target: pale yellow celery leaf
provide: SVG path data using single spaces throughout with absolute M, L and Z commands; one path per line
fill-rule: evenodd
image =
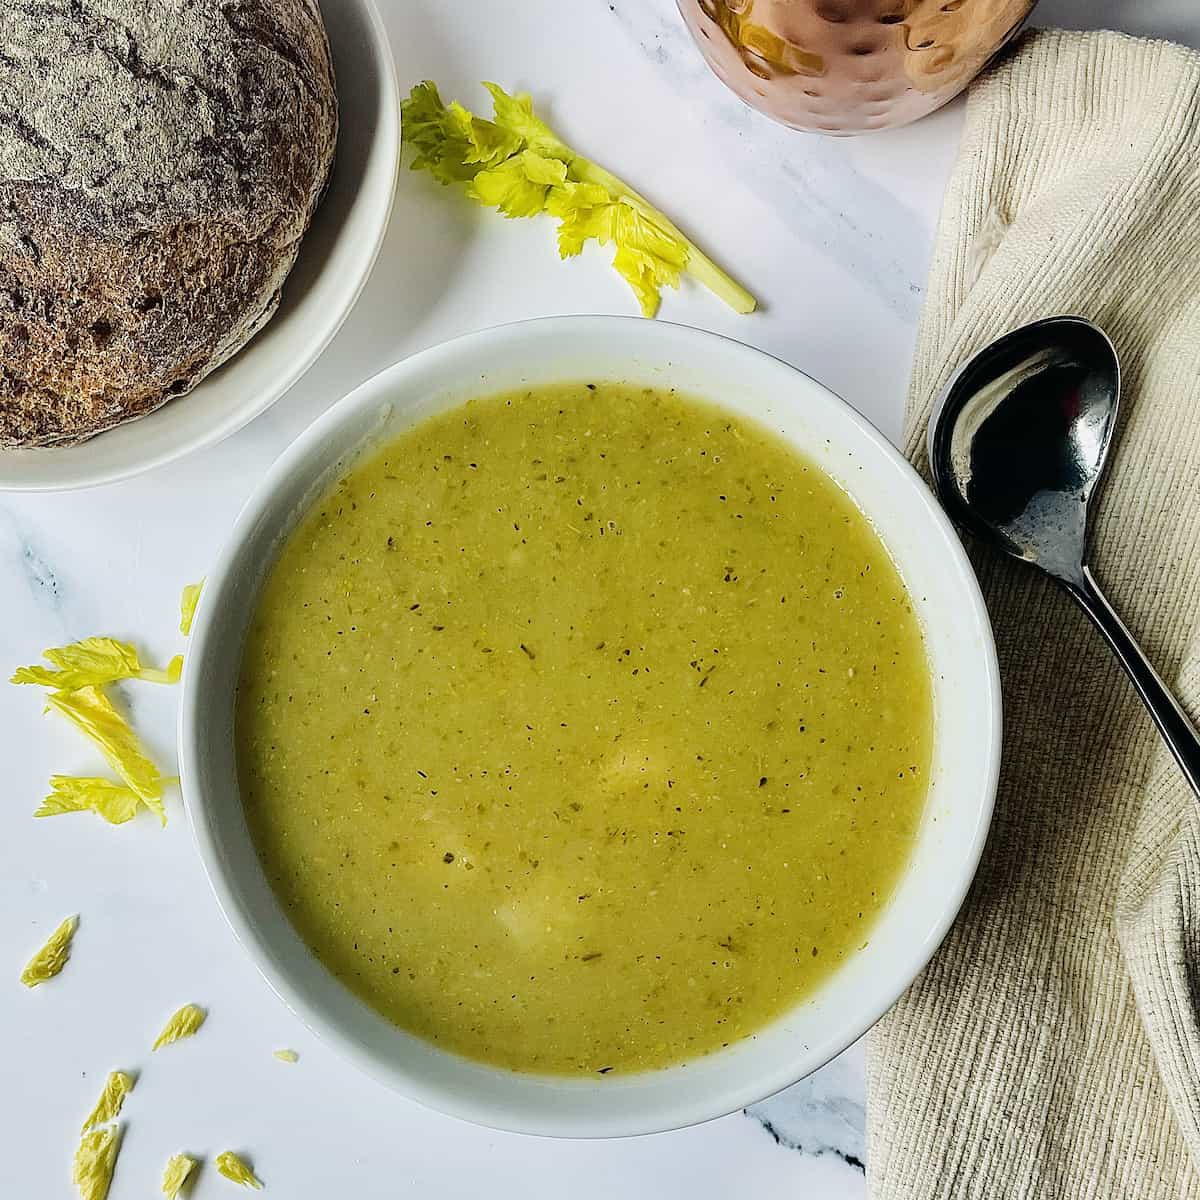
M 644 315 L 652 318 L 658 310 L 661 285 L 677 287 L 689 253 L 687 244 L 637 209 L 624 202 L 588 206 L 584 204 L 571 205 L 567 199 L 556 196 L 552 204 L 563 213 L 558 233 L 560 253 L 564 258 L 579 253 L 586 241 L 592 238 L 615 247 L 613 266 L 632 287 Z
M 500 123 L 481 118 L 456 102 L 447 106 L 442 101 L 435 84 L 425 81 L 412 88 L 408 97 L 401 103 L 402 141 L 415 152 L 410 169 L 428 171 L 445 184 L 470 181 L 481 168 L 495 167 L 527 147 L 522 130 L 530 128 L 528 118 L 517 105 L 513 109 L 519 129 L 507 129 Z M 538 134 L 538 145 L 561 146 L 555 139 Z
M 20 976 L 20 982 L 26 986 L 31 988 L 45 982 L 59 974 L 68 960 L 72 941 L 78 922 L 78 917 L 72 916 L 62 921 L 45 943 L 29 961 L 24 968 Z
M 10 678 L 13 684 L 34 684 L 58 690 L 70 691 L 89 685 L 100 685 L 123 679 L 137 677 L 143 670 L 135 647 L 108 637 L 92 637 L 64 646 L 45 650 L 43 654 L 56 670 L 37 665 L 18 668 Z
M 519 137 L 526 147 L 546 156 L 570 161 L 575 154 L 550 128 L 547 124 L 534 114 L 530 96 L 526 94 L 509 95 L 495 83 L 485 81 L 484 86 L 492 96 L 495 123 Z
M 494 165 L 508 158 L 523 148 L 520 138 L 490 121 L 477 116 L 455 101 L 447 107 L 448 119 L 464 142 L 463 159 L 464 164 Z
M 467 157 L 472 151 L 471 144 L 442 101 L 435 84 L 425 80 L 411 89 L 409 97 L 401 102 L 402 142 L 413 149 L 414 157 L 410 165 L 411 170 L 426 170 L 444 184 L 469 180 L 478 168 L 468 163 Z
M 50 784 L 52 790 L 33 815 L 38 818 L 82 811 L 92 811 L 111 824 L 122 824 L 132 819 L 143 800 L 129 788 L 104 778 L 96 777 L 76 777 L 56 775 L 51 777 Z
M 652 318 L 656 316 L 661 302 L 660 284 L 665 281 L 658 279 L 652 266 L 648 265 L 644 257 L 629 248 L 618 248 L 613 258 L 613 267 L 629 284 L 638 300 L 643 317 Z M 670 286 L 678 286 L 677 278 Z
M 587 219 L 592 209 L 614 203 L 611 196 L 604 187 L 595 183 L 581 182 L 568 178 L 562 184 L 553 188 L 546 198 L 546 211 L 553 216 L 565 219 Z
M 525 150 L 493 167 L 480 171 L 468 187 L 468 194 L 484 205 L 495 207 L 507 217 L 519 218 L 533 216 L 544 211 L 547 195 L 551 188 L 566 181 L 566 164 L 558 160 L 549 158 L 530 150 Z
M 182 656 L 175 656 L 164 669 L 143 666 L 133 645 L 108 637 L 90 637 L 69 645 L 44 651 L 44 657 L 63 672 L 51 684 L 58 690 L 73 690 L 90 684 L 97 686 L 127 678 L 169 684 L 178 683 L 182 669 Z
M 162 1193 L 170 1200 L 176 1200 L 192 1172 L 198 1164 L 196 1159 L 184 1153 L 177 1153 L 168 1160 L 162 1177 L 161 1188 Z
M 247 1163 L 236 1154 L 231 1151 L 225 1151 L 217 1156 L 215 1163 L 218 1171 L 226 1178 L 243 1186 L 261 1190 L 264 1186 Z
M 273 1052 L 274 1057 L 283 1062 L 291 1064 L 298 1062 L 299 1056 L 297 1052 L 291 1049 L 279 1049 Z
M 207 1014 L 205 1010 L 194 1004 L 186 1004 L 176 1011 L 168 1021 L 152 1046 L 153 1051 L 178 1040 L 193 1036 L 203 1024 Z
M 668 216 L 613 174 L 595 163 L 576 155 L 571 161 L 572 177 L 582 181 L 600 184 L 608 190 L 613 199 L 627 204 L 658 225 L 664 233 L 677 240 L 686 249 L 686 268 L 694 278 L 737 312 L 744 314 L 753 312 L 757 306 L 755 298 L 693 243 L 671 221 Z
M 613 266 L 632 287 L 645 316 L 653 318 L 659 306 L 661 286 L 679 287 L 680 274 L 687 262 L 688 246 L 668 233 L 637 210 L 625 204 L 614 207 L 609 235 L 615 248 Z
M 197 583 L 186 585 L 182 592 L 180 606 L 180 632 L 185 636 L 190 635 L 195 613 L 204 583 L 203 579 Z
M 559 214 L 562 218 L 558 230 L 558 245 L 560 257 L 565 258 L 579 254 L 588 240 L 594 239 L 602 243 L 611 240 L 612 212 L 619 206 L 611 201 L 592 205 L 580 205 Z
M 82 1200 L 105 1200 L 109 1190 L 121 1141 L 122 1131 L 120 1126 L 110 1125 L 84 1133 L 74 1156 L 72 1178 Z
M 161 812 L 161 799 L 164 781 L 157 767 L 149 757 L 136 734 L 104 694 L 94 687 L 88 686 L 72 692 L 53 692 L 47 699 L 48 706 L 61 713 L 97 745 L 110 765 L 132 790 L 148 804 Z
M 102 1092 L 93 1109 L 81 1127 L 81 1133 L 86 1133 L 95 1127 L 107 1124 L 116 1119 L 120 1112 L 127 1094 L 134 1089 L 135 1079 L 123 1071 L 114 1071 L 109 1074 Z

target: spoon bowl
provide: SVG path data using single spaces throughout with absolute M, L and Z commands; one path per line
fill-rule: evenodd
M 939 498 L 953 519 L 978 536 L 997 542 L 1008 552 L 1065 581 L 1078 582 L 1084 561 L 1087 505 L 1103 473 L 1116 422 L 1119 402 L 1120 368 L 1112 342 L 1099 328 L 1080 317 L 1059 317 L 1037 322 L 1005 335 L 967 362 L 951 379 L 929 424 L 929 460 Z

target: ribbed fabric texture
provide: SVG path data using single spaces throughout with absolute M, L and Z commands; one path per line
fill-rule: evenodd
M 993 826 L 976 883 L 956 925 L 932 963 L 868 1039 L 868 1177 L 875 1200 L 1200 1197 L 1200 809 L 1103 641 L 1066 597 L 1033 571 L 976 548 L 975 558 L 997 636 L 1006 705 L 1004 763 Z M 1101 584 L 1195 720 L 1200 702 L 1200 54 L 1110 33 L 1031 33 L 970 92 L 962 150 L 948 188 L 919 338 L 909 406 L 907 453 L 921 466 L 930 405 L 954 368 L 982 345 L 1022 322 L 1075 312 L 1097 321 L 1115 341 L 1124 369 L 1122 426 L 1093 525 L 1093 562 Z

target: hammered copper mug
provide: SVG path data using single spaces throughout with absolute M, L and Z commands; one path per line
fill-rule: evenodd
M 1037 0 L 677 0 L 682 15 L 713 71 L 747 103 L 790 127 L 833 134 L 852 134 L 905 124 L 931 112 L 958 94 L 1021 26 Z

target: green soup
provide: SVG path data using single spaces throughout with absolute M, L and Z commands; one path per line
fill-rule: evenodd
M 602 382 L 490 396 L 426 421 L 362 460 L 299 522 L 269 574 L 247 639 L 237 702 L 237 749 L 246 817 L 267 877 L 302 938 L 337 977 L 396 1024 L 454 1052 L 520 1070 L 570 1074 L 648 1069 L 695 1057 L 750 1035 L 807 995 L 863 943 L 906 862 L 923 809 L 932 742 L 931 689 L 922 637 L 902 580 L 872 527 L 830 477 L 756 424 L 678 394 Z

